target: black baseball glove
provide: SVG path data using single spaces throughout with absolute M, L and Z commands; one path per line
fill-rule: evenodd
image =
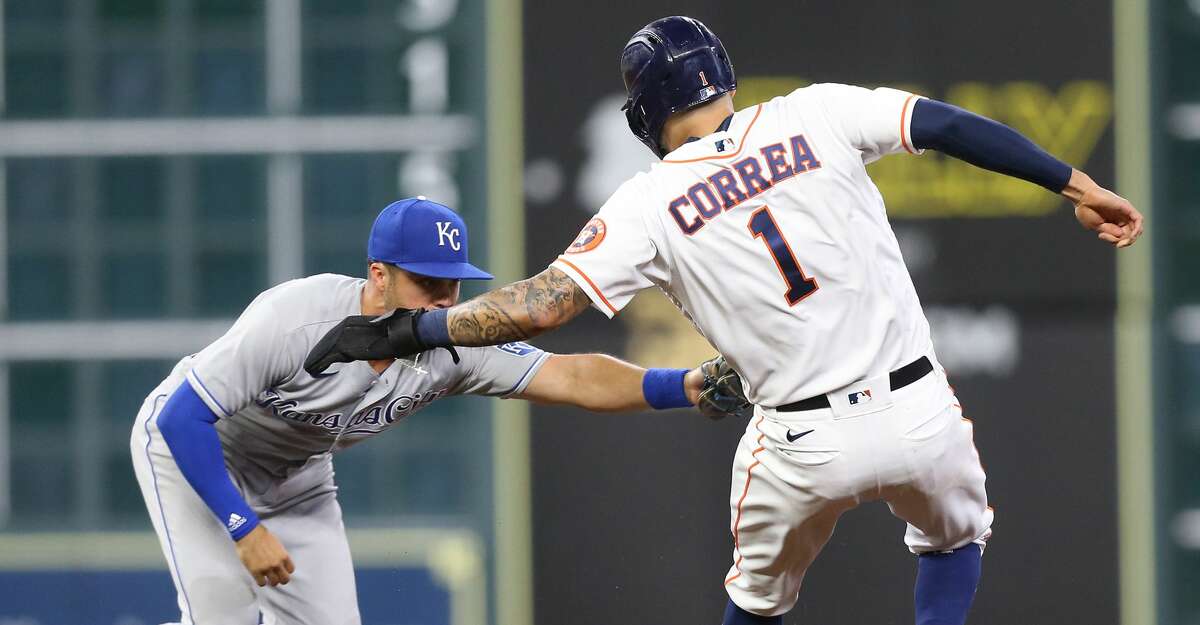
M 305 359 L 304 370 L 314 376 L 323 372 L 333 363 L 406 357 L 431 349 L 418 339 L 416 332 L 417 319 L 426 311 L 419 309 L 405 309 L 401 308 L 380 316 L 349 316 L 329 330 L 314 347 Z M 446 347 L 457 365 L 460 357 L 452 347 Z
M 697 404 L 697 408 L 702 414 L 717 421 L 727 416 L 749 417 L 753 410 L 753 406 L 744 395 L 739 374 L 731 368 L 721 355 L 701 364 L 700 368 L 705 380 Z

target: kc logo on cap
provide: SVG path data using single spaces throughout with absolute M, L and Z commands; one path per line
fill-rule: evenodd
M 460 232 L 459 228 L 452 228 L 453 222 L 437 222 L 438 240 L 438 246 L 444 246 L 448 245 L 455 251 L 461 250 L 461 245 L 458 240 Z
M 461 216 L 446 206 L 428 199 L 424 195 L 391 203 L 380 212 L 371 229 L 367 249 L 369 260 L 389 263 L 417 275 L 454 280 L 477 279 L 492 279 L 491 275 L 468 262 L 469 241 L 466 225 Z

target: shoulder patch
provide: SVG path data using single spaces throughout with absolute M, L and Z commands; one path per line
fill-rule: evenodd
M 587 252 L 597 247 L 604 239 L 606 232 L 606 225 L 602 219 L 595 217 L 587 222 L 575 239 L 566 250 L 566 253 L 570 254 Z
M 504 344 L 495 346 L 496 349 L 521 357 L 541 351 L 539 349 L 525 342 L 511 342 Z

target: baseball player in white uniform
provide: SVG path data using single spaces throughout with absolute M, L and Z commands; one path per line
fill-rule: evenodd
M 397 307 L 445 307 L 457 302 L 460 280 L 492 277 L 468 262 L 466 225 L 452 210 L 422 197 L 389 204 L 380 214 L 370 234 L 368 279 L 326 274 L 290 281 L 263 292 L 247 307 L 228 332 L 200 352 L 183 358 L 165 380 L 147 396 L 133 427 L 130 444 L 136 475 L 173 579 L 184 625 L 247 625 L 258 623 L 260 610 L 266 624 L 355 625 L 359 623 L 353 569 L 336 492 L 331 454 L 381 433 L 440 398 L 457 394 L 474 394 L 572 404 L 595 411 L 627 411 L 647 408 L 642 381 L 674 370 L 645 370 L 604 355 L 555 355 L 518 341 L 495 347 L 434 350 L 407 358 L 352 362 L 313 376 L 302 370 L 303 361 L 316 342 L 347 315 L 375 316 Z M 700 387 L 700 373 L 693 373 L 681 405 L 694 403 Z
M 669 17 L 651 23 L 632 36 L 620 60 L 629 97 L 625 108 L 631 130 L 663 161 L 621 185 L 563 254 L 539 275 L 442 311 L 405 311 L 392 323 L 407 336 L 395 354 L 448 345 L 483 345 L 526 338 L 562 325 L 590 305 L 612 318 L 643 288 L 661 288 L 742 376 L 745 394 L 756 407 L 734 458 L 730 503 L 733 558 L 723 583 L 729 595 L 724 624 L 779 623 L 796 602 L 804 573 L 828 540 L 840 515 L 865 501 L 882 500 L 908 525 L 903 541 L 918 558 L 915 621 L 920 625 L 962 625 L 973 598 L 993 518 L 971 429 L 936 357 L 925 317 L 886 214 L 884 202 L 864 166 L 886 155 L 934 149 L 988 169 L 1035 182 L 1072 200 L 1079 223 L 1119 249 L 1131 245 L 1142 231 L 1142 216 L 1126 201 L 1042 150 L 1010 128 L 944 103 L 891 89 L 818 83 L 735 113 L 731 99 L 737 84 L 725 48 L 708 28 L 690 17 Z M 660 380 L 664 387 L 680 388 L 684 377 Z

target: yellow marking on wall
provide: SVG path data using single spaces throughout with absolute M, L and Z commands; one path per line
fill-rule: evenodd
M 810 82 L 799 77 L 781 76 L 750 76 L 738 80 L 738 86 L 734 99 L 735 109 L 740 110 L 781 95 L 785 95 L 799 88 L 807 86 Z
M 657 289 L 648 289 L 638 294 L 622 313 L 621 317 L 628 323 L 631 330 L 627 341 L 625 355 L 633 362 L 646 366 L 691 368 L 715 355 L 716 351 L 667 297 Z
M 1072 81 L 1055 91 L 1042 84 L 1030 82 L 985 83 L 969 82 L 953 85 L 942 95 L 912 84 L 894 84 L 890 86 L 941 99 L 1011 126 L 1057 157 L 1083 170 L 1112 121 L 1112 94 L 1109 85 L 1099 81 Z M 1050 214 L 1064 204 L 1061 198 L 1033 184 L 982 170 L 959 160 L 928 152 L 920 157 L 894 157 L 881 159 L 867 168 L 883 195 L 891 217 L 901 219 L 953 217 L 1040 217 Z M 739 108 L 780 95 L 808 84 L 799 78 L 751 76 L 741 80 L 735 102 Z

